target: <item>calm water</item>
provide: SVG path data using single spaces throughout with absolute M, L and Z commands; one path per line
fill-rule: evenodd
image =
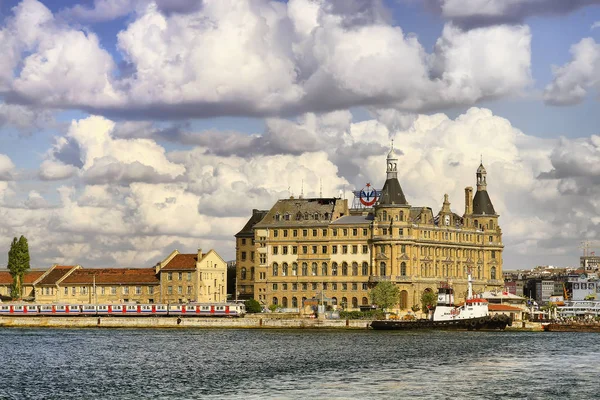
M 597 379 L 600 374 L 598 335 L 591 333 L 439 332 L 402 332 L 295 330 L 214 330 L 0 329 L 0 399 L 109 398 L 137 399 L 150 398 L 172 399 L 271 398 L 398 398 L 582 399 L 600 398 Z

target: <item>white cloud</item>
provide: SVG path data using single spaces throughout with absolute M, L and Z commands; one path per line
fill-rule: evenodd
M 547 103 L 555 105 L 570 105 L 582 102 L 586 96 L 590 87 L 598 88 L 600 68 L 600 45 L 591 38 L 585 38 L 571 47 L 572 61 L 560 67 L 553 67 L 554 81 L 545 88 L 544 99 Z
M 0 154 L 0 181 L 5 181 L 12 180 L 15 167 L 13 163 L 10 158 L 6 155 L 2 154 Z
M 406 111 L 422 111 L 460 104 L 471 104 L 486 98 L 518 94 L 530 84 L 530 35 L 529 28 L 500 26 L 464 31 L 455 25 L 447 25 L 433 53 L 427 53 L 416 36 L 390 24 L 389 12 L 381 2 L 306 0 L 291 0 L 287 3 L 267 0 L 207 0 L 185 9 L 166 9 L 164 3 L 136 2 L 131 22 L 118 35 L 118 48 L 126 64 L 118 69 L 113 58 L 100 44 L 97 35 L 59 22 L 46 7 L 34 0 L 23 0 L 0 33 L 4 58 L 0 63 L 0 87 L 17 99 L 48 107 L 75 107 L 102 113 L 141 116 L 147 118 L 229 115 L 285 115 L 338 110 L 358 105 L 387 106 Z M 129 5 L 116 0 L 96 1 L 94 9 L 77 8 L 85 20 L 88 10 L 96 19 L 128 12 Z

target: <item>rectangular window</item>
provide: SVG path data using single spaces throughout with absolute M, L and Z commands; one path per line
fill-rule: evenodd
M 307 254 L 308 252 L 308 247 L 306 246 L 302 246 L 302 254 Z
M 367 228 L 363 228 L 363 236 L 368 236 L 368 230 Z
M 129 288 L 128 286 L 124 286 L 123 288 L 122 286 L 122 293 L 125 294 L 129 294 Z
M 172 286 L 168 286 L 167 289 L 167 294 L 171 295 L 173 292 Z
M 76 287 L 72 287 L 72 295 L 75 295 L 76 293 Z
M 282 283 L 282 290 L 286 291 L 288 288 L 288 284 L 286 283 Z
M 192 286 L 187 286 L 187 295 L 192 295 Z
M 404 232 L 403 228 L 399 228 L 399 235 L 402 236 L 404 235 Z
M 313 229 L 312 231 L 312 235 L 313 237 L 317 237 L 318 233 L 317 229 Z
M 105 288 L 103 285 L 101 288 L 101 294 L 104 295 L 105 295 Z
M 489 236 L 489 242 L 493 242 L 493 236 Z
M 358 230 L 357 228 L 353 228 L 352 233 L 353 236 L 358 236 Z
M 337 245 L 332 245 L 332 254 L 337 254 Z
M 244 238 L 241 239 L 241 244 L 244 245 L 246 244 L 246 239 Z
M 298 231 L 299 230 L 295 229 L 293 231 L 293 237 L 298 237 Z
M 302 234 L 303 237 L 307 237 L 308 235 L 308 231 L 307 229 L 303 229 Z
M 348 252 L 348 246 L 346 245 L 342 245 L 342 254 L 347 254 Z
M 317 283 L 312 283 L 312 290 L 317 290 Z
M 347 290 L 347 283 L 342 283 L 342 290 L 345 291 Z
M 183 274 L 184 273 L 180 272 L 178 274 L 178 280 L 181 280 L 179 281 L 183 280 Z
M 273 283 L 272 287 L 274 291 L 278 290 L 278 285 L 277 283 Z
M 337 229 L 332 229 L 332 236 L 337 236 Z
M 275 255 L 279 254 L 278 253 L 278 246 L 273 246 L 272 250 L 272 254 Z
M 142 294 L 142 290 L 141 286 L 136 286 L 136 295 L 140 295 Z
M 168 281 L 172 281 L 173 277 L 173 276 L 172 272 L 168 272 L 167 277 Z
M 348 234 L 348 229 L 344 228 L 343 231 L 343 236 L 347 236 Z
M 327 246 L 323 245 L 322 248 L 322 254 L 327 254 Z
M 187 274 L 187 280 L 190 281 L 192 280 L 192 274 L 193 273 L 189 272 Z
M 148 293 L 149 295 L 153 295 L 154 293 L 154 287 L 152 286 L 148 286 Z
M 81 294 L 85 295 L 86 293 L 87 295 L 87 287 L 83 286 L 82 288 L 81 286 Z
M 116 286 L 112 286 L 114 287 L 111 287 L 111 293 L 112 295 L 116 295 L 117 294 L 117 290 Z
M 68 295 L 68 287 L 65 287 L 64 290 L 64 294 L 67 295 Z
M 307 290 L 308 286 L 308 284 L 306 283 L 302 283 L 302 290 L 305 291 Z
M 246 253 L 247 252 L 243 251 L 241 253 L 241 259 L 242 261 L 246 261 Z
M 388 232 L 387 228 L 384 228 L 382 229 L 383 235 L 387 235 L 388 233 Z
M 368 245 L 363 245 L 362 248 L 362 253 L 364 254 L 368 253 Z
M 323 290 L 327 290 L 328 288 L 328 284 L 325 282 L 324 281 L 322 288 L 323 286 Z
M 333 290 L 337 290 L 338 286 L 337 283 L 332 283 L 331 285 L 331 289 Z
M 406 253 L 406 245 L 402 244 L 404 245 L 401 245 L 401 253 L 404 253 L 402 254 Z
M 183 289 L 182 286 L 178 286 L 178 294 L 182 294 L 183 293 Z
M 282 253 L 283 255 L 287 255 L 288 253 L 288 246 L 282 246 Z
M 279 231 L 275 229 L 274 231 L 273 229 L 273 237 L 278 237 L 279 232 L 277 232 Z
M 283 237 L 288 237 L 288 230 L 283 230 Z
M 357 290 L 357 283 L 352 283 L 352 290 L 355 291 Z
M 298 288 L 297 283 L 292 283 L 292 291 L 297 291 Z
M 312 248 L 312 254 L 317 254 L 317 248 L 319 248 L 315 245 L 313 245 Z
M 496 254 L 494 253 L 496 253 L 493 249 L 491 252 L 491 258 L 494 259 L 496 258 Z
M 261 252 L 259 259 L 260 257 L 260 264 L 266 264 L 266 254 L 262 253 Z
M 358 247 L 357 245 L 353 245 L 352 248 L 352 254 L 357 254 L 358 252 Z
M 296 246 L 292 246 L 292 254 L 297 254 L 298 251 L 298 247 Z
M 327 237 L 327 229 L 322 229 L 322 235 L 323 237 Z
M 366 283 L 362 283 L 362 290 L 368 290 L 368 284 Z

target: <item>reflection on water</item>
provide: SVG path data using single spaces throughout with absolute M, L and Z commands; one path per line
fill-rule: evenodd
M 598 399 L 596 380 L 600 370 L 596 335 L 588 333 L 438 332 L 403 332 L 320 330 L 109 330 L 1 329 L 0 334 L 0 352 L 2 359 L 0 398 L 30 399 L 49 398 L 174 398 L 197 399 L 237 398 L 252 399 L 275 398 L 431 398 L 548 399 L 553 398 Z

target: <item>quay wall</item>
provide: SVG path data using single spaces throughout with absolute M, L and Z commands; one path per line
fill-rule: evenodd
M 372 321 L 366 320 L 326 320 L 302 318 L 289 319 L 271 318 L 204 318 L 186 317 L 178 319 L 177 317 L 117 317 L 113 316 L 97 317 L 63 317 L 41 316 L 30 317 L 18 316 L 0 316 L 0 327 L 42 327 L 65 328 L 90 328 L 94 327 L 105 328 L 246 328 L 271 329 L 292 328 L 321 328 L 330 329 L 334 328 L 349 329 L 366 329 Z

